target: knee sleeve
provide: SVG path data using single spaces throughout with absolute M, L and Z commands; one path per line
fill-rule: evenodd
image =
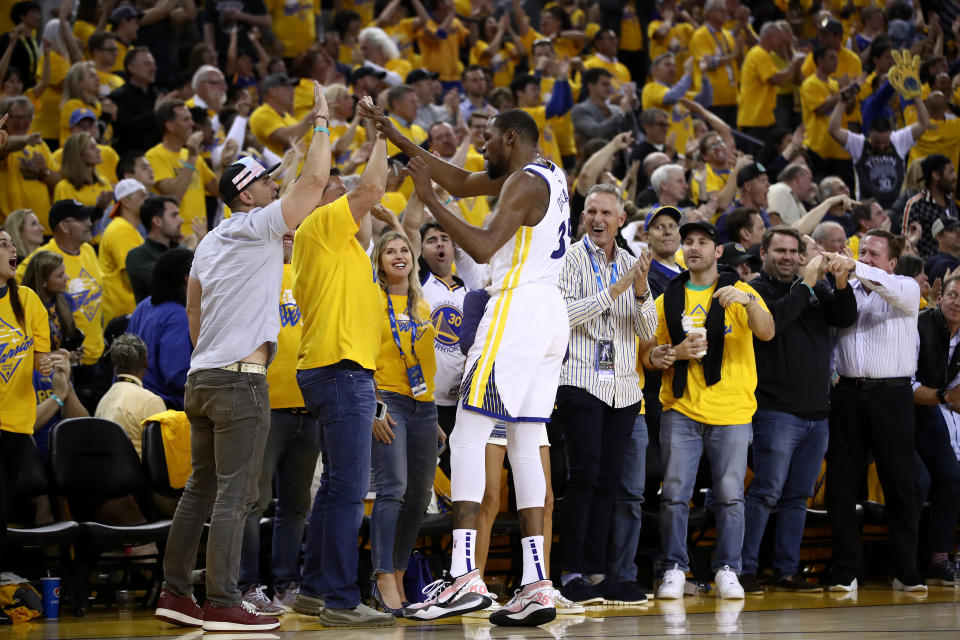
M 486 443 L 494 427 L 495 419 L 465 410 L 461 407 L 458 408 L 456 423 L 449 440 L 451 456 L 451 493 L 454 502 L 482 502 L 485 488 L 485 451 Z
M 518 509 L 544 507 L 546 488 L 546 484 L 540 452 L 540 435 L 541 425 L 537 423 L 507 423 L 507 450 L 514 477 Z

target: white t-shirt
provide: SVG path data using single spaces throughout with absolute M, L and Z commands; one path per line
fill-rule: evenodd
M 890 142 L 897 154 L 902 158 L 905 158 L 914 144 L 911 125 L 891 132 Z M 843 148 L 850 154 L 852 163 L 856 163 L 861 157 L 865 143 L 865 137 L 862 133 L 848 132 L 847 141 Z
M 201 321 L 197 344 L 192 355 L 189 374 L 199 370 L 218 368 L 238 361 L 252 353 L 263 343 L 268 343 L 270 352 L 268 362 L 274 358 L 280 326 L 278 305 L 283 271 L 283 253 L 282 236 L 288 230 L 281 211 L 281 201 L 277 200 L 266 207 L 244 212 L 235 212 L 205 236 L 196 249 L 190 275 L 201 284 Z
M 457 284 L 452 288 L 431 273 L 424 282 L 422 287 L 425 299 L 430 306 L 432 323 L 436 331 L 435 345 L 436 367 L 434 382 L 435 403 L 439 406 L 454 406 L 458 403 L 460 385 L 464 371 L 465 357 L 460 350 L 460 333 L 463 316 L 463 301 L 469 288 Z

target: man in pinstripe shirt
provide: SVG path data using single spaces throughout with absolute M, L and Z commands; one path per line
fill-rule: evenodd
M 619 188 L 601 183 L 588 190 L 584 208 L 585 237 L 567 252 L 559 286 L 566 301 L 571 329 L 569 359 L 563 367 L 557 397 L 557 420 L 566 438 L 568 477 L 565 513 L 561 538 L 564 542 L 562 592 L 569 599 L 583 603 L 610 601 L 639 604 L 647 599 L 632 578 L 621 582 L 619 574 L 601 578 L 607 571 L 607 544 L 622 465 L 634 439 L 642 450 L 631 453 L 630 465 L 642 464 L 646 447 L 646 430 L 643 424 L 635 435 L 634 426 L 641 407 L 642 395 L 637 372 L 637 337 L 644 341 L 652 337 L 656 328 L 656 313 L 646 279 L 651 259 L 646 254 L 638 260 L 615 244 L 615 235 L 625 219 Z

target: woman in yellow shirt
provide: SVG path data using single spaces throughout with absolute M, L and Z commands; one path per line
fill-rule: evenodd
M 94 206 L 104 211 L 113 198 L 112 185 L 96 172 L 96 166 L 102 162 L 101 151 L 94 138 L 86 131 L 68 136 L 64 145 L 60 171 L 61 179 L 56 185 L 54 191 L 54 201 L 65 199 L 74 199 L 88 206 Z
M 469 61 L 471 65 L 478 65 L 489 67 L 494 75 L 494 87 L 509 87 L 513 79 L 516 65 L 526 56 L 526 50 L 521 41 L 518 46 L 505 39 L 514 37 L 512 29 L 508 29 L 509 14 L 504 13 L 499 21 L 492 15 L 487 17 L 483 25 L 483 35 L 474 45 L 470 51 Z
M 35 369 L 43 375 L 49 375 L 52 370 L 52 361 L 49 356 L 49 331 L 47 327 L 46 312 L 38 296 L 27 287 L 18 287 L 16 277 L 17 251 L 9 235 L 4 231 L 0 231 L 0 342 L 5 348 L 0 366 L 0 424 L 0 527 L 0 546 L 4 540 L 9 509 L 12 503 L 9 498 L 19 474 L 20 461 L 24 459 L 28 447 L 34 445 L 31 441 L 36 419 L 37 406 L 35 402 L 33 380 Z M 0 621 L 10 624 L 10 619 L 0 617 Z M 4 568 L 0 557 L 0 569 Z
M 382 292 L 381 345 L 375 378 L 379 396 L 388 408 L 384 421 L 373 421 L 372 487 L 376 492 L 370 526 L 374 581 L 373 592 L 376 603 L 384 610 L 398 615 L 404 600 L 403 578 L 422 519 L 430 499 L 437 458 L 438 428 L 433 379 L 436 371 L 434 344 L 436 333 L 431 321 L 429 304 L 424 300 L 418 277 L 417 258 L 408 239 L 399 232 L 392 231 L 383 235 L 375 246 L 372 258 Z
M 109 99 L 102 103 L 99 98 L 100 82 L 93 62 L 80 62 L 72 66 L 68 72 L 64 81 L 59 116 L 60 126 L 59 141 L 62 146 L 70 135 L 70 119 L 75 110 L 85 108 L 92 110 L 99 120 L 106 113 L 104 119 L 110 121 L 115 117 L 117 108 Z

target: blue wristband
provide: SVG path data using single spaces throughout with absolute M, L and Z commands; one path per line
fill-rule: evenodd
M 57 404 L 61 409 L 64 405 L 64 403 L 55 393 L 51 393 L 50 398 L 54 399 Z
M 184 161 L 182 164 L 183 167 L 186 168 L 190 169 L 191 171 L 195 171 L 196 167 L 187 162 Z
M 314 132 L 323 132 L 327 134 L 328 136 L 330 135 L 330 131 L 327 127 L 319 126 L 315 126 L 313 129 Z

